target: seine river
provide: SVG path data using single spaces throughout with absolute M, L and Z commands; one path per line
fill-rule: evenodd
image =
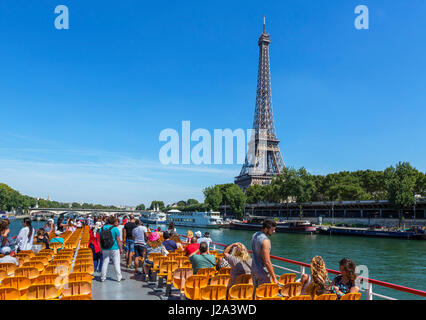
M 393 239 L 368 238 L 345 236 L 311 235 L 276 233 L 271 238 L 272 245 L 271 254 L 277 256 L 309 264 L 313 256 L 318 255 L 322 256 L 328 269 L 339 270 L 339 261 L 343 258 L 351 258 L 358 265 L 365 265 L 368 269 L 368 277 L 373 279 L 421 290 L 426 291 L 426 241 Z M 200 228 L 192 231 L 209 231 L 213 242 L 228 244 L 235 242 L 241 242 L 251 249 L 250 240 L 253 232 L 237 230 Z M 425 299 L 421 297 L 378 286 L 373 284 L 373 292 L 399 299 Z M 22 226 L 20 219 L 11 222 L 11 235 L 16 236 Z M 296 270 L 300 270 L 299 266 L 272 260 L 274 264 Z M 176 227 L 179 234 L 186 234 L 187 228 Z M 32 222 L 35 229 L 43 226 L 44 222 Z M 286 272 L 284 270 L 276 269 L 278 275 Z M 334 278 L 334 274 L 330 274 L 330 279 Z M 162 229 L 167 228 L 163 224 Z M 309 268 L 305 269 L 309 273 Z M 365 298 L 365 292 L 362 297 Z

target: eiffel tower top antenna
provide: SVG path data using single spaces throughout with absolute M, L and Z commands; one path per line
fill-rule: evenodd
M 263 33 L 266 33 L 266 16 L 264 16 L 263 19 Z

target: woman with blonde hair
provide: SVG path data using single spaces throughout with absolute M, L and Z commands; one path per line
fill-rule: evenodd
M 309 294 L 313 297 L 316 295 L 326 294 L 332 292 L 332 287 L 331 282 L 329 279 L 327 270 L 323 258 L 320 256 L 314 256 L 311 262 L 311 275 L 303 274 L 301 278 L 301 282 L 303 285 L 302 290 L 302 294 Z
M 224 260 L 228 263 L 231 268 L 230 274 L 231 276 L 231 280 L 229 283 L 228 287 L 231 287 L 235 282 L 237 277 L 242 274 L 250 274 L 252 266 L 252 260 L 248 251 L 246 247 L 241 243 L 235 243 L 228 246 L 223 252 L 224 256 Z M 221 264 L 221 261 L 218 262 Z
M 190 230 L 187 231 L 186 239 L 186 243 L 190 244 L 191 242 L 191 240 L 193 236 L 193 232 Z

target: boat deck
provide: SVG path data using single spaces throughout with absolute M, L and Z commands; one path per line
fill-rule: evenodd
M 170 297 L 165 296 L 165 288 L 157 288 L 157 283 L 142 281 L 141 274 L 135 277 L 134 270 L 127 271 L 125 264 L 122 260 L 121 266 L 121 270 L 124 281 L 117 282 L 115 272 L 112 264 L 109 264 L 107 274 L 107 279 L 103 282 L 100 281 L 100 272 L 96 272 L 92 275 L 96 278 L 93 279 L 92 296 L 92 300 L 179 300 L 180 298 L 179 293 L 172 289 L 172 296 Z

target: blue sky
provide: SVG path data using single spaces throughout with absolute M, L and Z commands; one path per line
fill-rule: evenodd
M 400 161 L 408 161 L 420 170 L 426 171 L 426 133 L 424 124 L 426 117 L 426 2 L 422 0 L 399 1 L 389 0 L 362 1 L 342 0 L 243 1 L 185 2 L 111 1 L 42 1 L 4 0 L 0 7 L 0 180 L 25 194 L 68 202 L 74 201 L 121 205 L 149 204 L 152 199 L 170 202 L 191 198 L 203 200 L 202 189 L 212 184 L 232 182 L 240 170 L 241 165 L 162 165 L 157 156 L 164 143 L 159 141 L 159 133 L 168 127 L 180 131 L 182 121 L 190 120 L 192 129 L 249 129 L 252 125 L 255 101 L 258 54 L 257 40 L 261 32 L 263 15 L 267 15 L 267 30 L 273 40 L 270 47 L 273 103 L 276 130 L 285 164 L 297 168 L 303 166 L 313 173 L 322 174 L 344 170 L 372 169 L 381 170 Z M 370 29 L 361 31 L 354 28 L 355 6 L 367 5 L 370 12 Z M 55 7 L 61 4 L 69 6 L 69 30 L 54 29 Z

